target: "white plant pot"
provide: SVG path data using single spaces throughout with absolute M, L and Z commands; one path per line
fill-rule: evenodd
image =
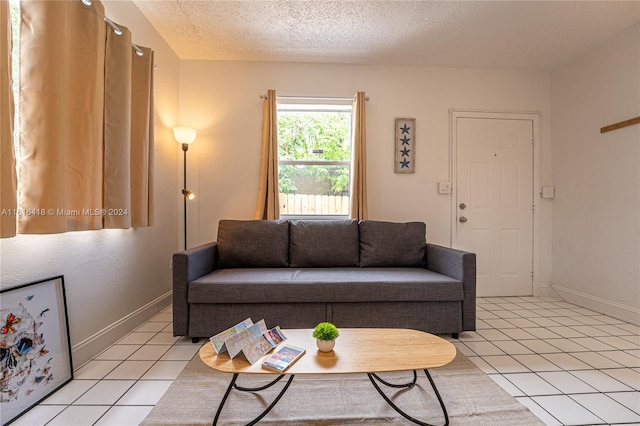
M 317 346 L 320 351 L 323 352 L 331 352 L 333 349 L 335 345 L 335 340 L 328 340 L 330 341 L 324 340 L 316 339 Z

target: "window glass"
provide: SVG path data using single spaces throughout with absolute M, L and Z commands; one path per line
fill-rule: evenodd
M 280 212 L 281 216 L 335 216 L 344 217 L 349 215 L 349 201 L 351 162 L 351 137 L 352 109 L 351 105 L 285 104 L 278 104 L 278 141 Z

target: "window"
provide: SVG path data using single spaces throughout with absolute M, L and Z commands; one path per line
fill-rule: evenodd
M 329 105 L 309 104 L 278 103 L 278 149 L 280 214 L 284 217 L 345 217 L 349 216 L 351 171 L 352 101 L 347 104 L 333 104 Z

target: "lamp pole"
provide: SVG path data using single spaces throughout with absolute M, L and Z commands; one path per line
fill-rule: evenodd
M 183 192 L 187 187 L 187 156 L 188 146 L 187 142 L 182 144 L 183 156 L 183 175 L 184 179 L 183 180 Z M 183 193 L 184 209 L 184 250 L 187 250 L 187 195 Z

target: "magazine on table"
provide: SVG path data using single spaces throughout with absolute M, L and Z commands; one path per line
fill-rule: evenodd
M 287 344 L 285 344 L 282 348 L 267 358 L 262 364 L 263 368 L 280 372 L 284 371 L 301 357 L 306 353 L 306 349 Z
M 240 323 L 210 338 L 210 340 L 217 354 L 227 351 L 227 348 L 225 342 L 232 337 L 242 331 L 253 325 L 252 319 L 248 318 Z

